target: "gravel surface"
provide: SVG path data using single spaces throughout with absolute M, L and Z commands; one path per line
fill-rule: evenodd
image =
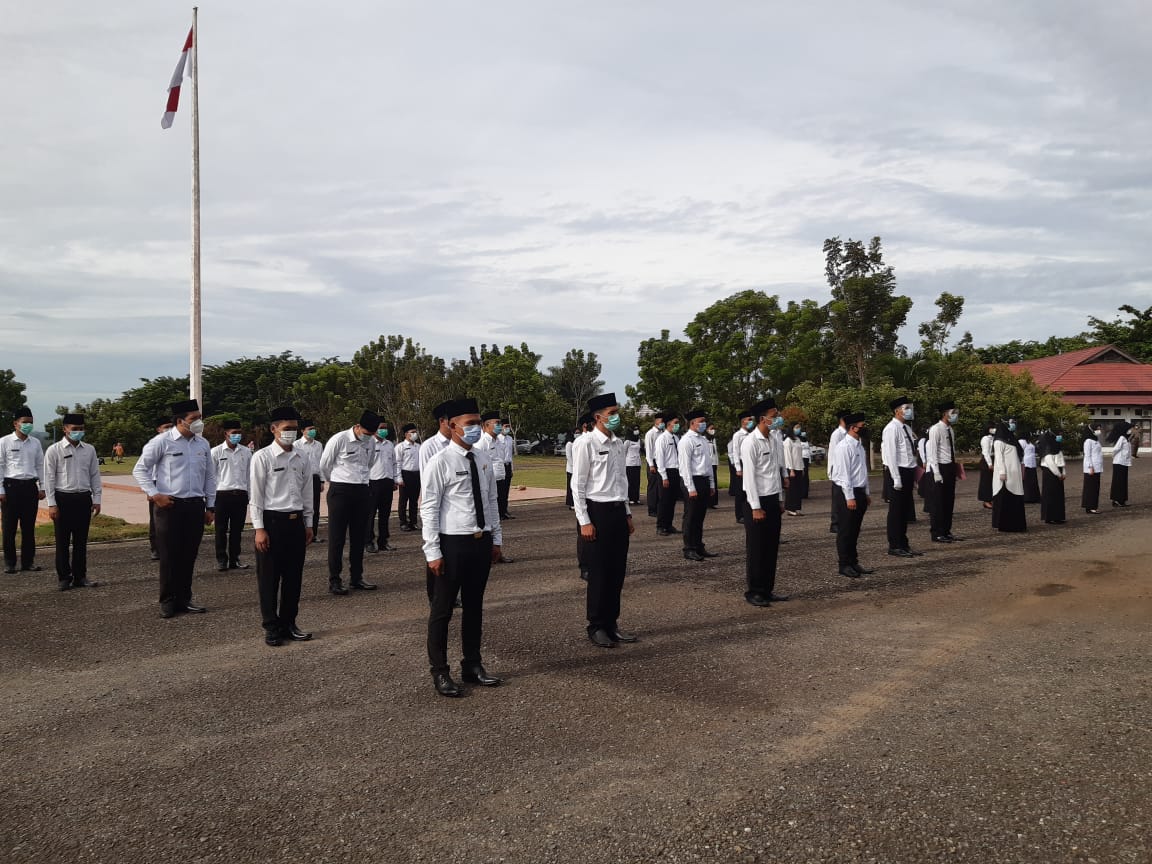
M 90 571 L 102 588 L 59 593 L 52 573 L 0 577 L 0 862 L 576 862 L 1152 862 L 1152 737 L 1149 718 L 1152 593 L 1149 588 L 1151 459 L 1133 468 L 1134 507 L 1091 517 L 1078 510 L 1079 473 L 1069 478 L 1069 524 L 1045 527 L 1032 506 L 1028 535 L 996 535 L 975 500 L 975 481 L 962 484 L 955 531 L 969 540 L 948 548 L 927 542 L 927 521 L 913 525 L 913 543 L 927 554 L 912 561 L 887 557 L 880 501 L 866 517 L 861 558 L 878 572 L 854 584 L 836 574 L 826 484 L 816 484 L 804 518 L 786 518 L 778 587 L 794 599 L 761 611 L 742 602 L 743 538 L 726 495 L 705 522 L 705 541 L 722 556 L 698 565 L 681 559 L 678 538 L 659 538 L 642 507 L 638 510 L 621 626 L 639 632 L 642 642 L 605 652 L 586 642 L 572 515 L 557 502 L 519 507 L 505 529 L 513 564 L 494 567 L 486 609 L 485 665 L 508 681 L 452 701 L 432 692 L 424 650 L 426 603 L 418 535 L 396 533 L 399 551 L 368 556 L 367 576 L 382 590 L 338 598 L 325 593 L 324 546 L 311 547 L 300 621 L 317 639 L 272 650 L 262 643 L 253 571 L 218 574 L 206 543 L 194 592 L 211 613 L 160 620 L 146 542 L 92 547 Z

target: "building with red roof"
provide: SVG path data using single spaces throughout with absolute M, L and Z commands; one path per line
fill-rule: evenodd
M 1060 393 L 1063 401 L 1086 407 L 1093 423 L 1098 422 L 1104 425 L 1106 438 L 1111 425 L 1122 419 L 1131 422 L 1141 433 L 1141 441 L 1148 442 L 1152 436 L 1152 365 L 1140 362 L 1112 344 L 1077 350 L 1054 356 L 1010 364 L 1007 368 L 1016 373 L 1028 371 L 1037 385 Z

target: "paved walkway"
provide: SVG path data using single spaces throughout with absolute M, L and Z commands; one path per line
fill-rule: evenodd
M 131 478 L 123 475 L 103 476 L 102 514 L 109 516 L 120 518 L 131 524 L 148 524 L 148 504 L 145 496 Z M 511 490 L 509 497 L 510 504 L 521 504 L 532 501 L 559 498 L 563 497 L 563 490 L 520 486 Z M 48 521 L 46 504 L 42 501 L 38 521 Z M 327 512 L 325 496 L 321 495 L 321 517 L 326 518 Z M 398 496 L 394 496 L 393 513 L 398 503 Z

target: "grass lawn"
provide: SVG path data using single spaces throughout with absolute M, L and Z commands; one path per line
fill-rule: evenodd
M 115 476 L 130 476 L 133 469 L 139 457 L 135 456 L 125 456 L 122 463 L 117 463 L 110 457 L 105 456 L 105 464 L 99 466 L 102 475 Z
M 517 456 L 514 465 L 513 483 L 532 487 L 564 490 L 566 478 L 564 469 L 565 465 L 563 457 L 540 455 Z M 720 489 L 728 489 L 728 465 L 722 462 L 718 471 L 718 484 Z M 811 480 L 815 481 L 828 479 L 825 465 L 813 465 L 811 469 Z M 641 492 L 645 491 L 647 487 L 648 472 L 645 466 L 641 476 Z
M 140 538 L 148 535 L 148 524 L 141 525 L 129 524 L 123 519 L 101 515 L 93 517 L 89 535 L 89 542 L 121 540 Z M 48 522 L 36 526 L 36 541 L 38 546 L 55 546 L 54 523 Z

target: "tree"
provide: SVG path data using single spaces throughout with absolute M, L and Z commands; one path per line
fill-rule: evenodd
M 946 353 L 947 342 L 962 313 L 965 301 L 963 297 L 944 292 L 936 299 L 935 304 L 940 310 L 932 320 L 920 324 L 918 330 L 921 340 L 921 346 L 925 352 L 940 354 Z
M 525 342 L 519 348 L 509 345 L 499 352 L 494 345 L 491 351 L 482 350 L 481 355 L 472 354 L 478 359 L 471 376 L 472 384 L 468 392 L 480 401 L 482 410 L 499 410 L 511 421 L 513 428 L 524 431 L 550 432 L 567 427 L 567 405 L 550 391 L 547 380 L 538 367 L 541 356 L 531 351 Z
M 641 409 L 661 410 L 667 408 L 682 409 L 699 401 L 700 389 L 694 378 L 689 362 L 692 347 L 682 339 L 671 340 L 669 330 L 662 330 L 659 338 L 653 338 L 642 341 L 639 346 L 637 370 L 638 376 L 637 384 L 625 386 L 625 394 Z
M 982 362 L 989 364 L 1009 364 L 1053 356 L 1092 346 L 1099 343 L 1087 337 L 1087 333 L 1072 337 L 1051 337 L 1045 342 L 1013 340 L 1009 342 L 973 349 Z
M 828 306 L 829 322 L 837 347 L 845 359 L 850 377 L 863 390 L 867 385 L 872 364 L 879 355 L 894 353 L 897 343 L 897 332 L 904 324 L 912 305 L 911 298 L 894 294 L 895 283 L 893 268 L 884 264 L 880 238 L 874 236 L 866 249 L 861 241 L 849 240 L 843 244 L 837 236 L 825 241 L 826 275 L 833 296 Z
M 343 429 L 349 428 L 355 423 L 366 406 L 364 393 L 366 389 L 365 374 L 362 369 L 347 363 L 333 362 L 301 376 L 293 387 L 290 401 L 304 417 L 316 423 L 323 439 Z
M 585 353 L 582 349 L 570 349 L 559 366 L 548 367 L 548 380 L 553 390 L 569 407 L 573 426 L 583 412 L 588 400 L 602 391 L 605 382 L 599 378 L 602 368 L 594 352 Z
M 394 423 L 415 422 L 426 432 L 432 429 L 431 410 L 439 403 L 457 394 L 449 390 L 445 360 L 430 354 L 418 343 L 398 334 L 383 337 L 357 350 L 351 363 L 362 372 L 364 408 L 371 408 Z
M 1089 318 L 1090 331 L 1088 335 L 1100 343 L 1112 343 L 1127 353 L 1144 362 L 1152 362 L 1152 306 L 1142 311 L 1129 304 L 1119 306 L 1119 311 L 1128 314 L 1129 320 L 1125 322 L 1118 318 L 1110 322 L 1094 317 Z
M 288 402 L 294 385 L 302 375 L 315 370 L 319 364 L 303 359 L 289 350 L 277 355 L 238 358 L 219 365 L 206 366 L 203 375 L 204 403 L 201 407 L 205 416 L 224 414 L 239 418 L 247 429 L 265 425 L 270 411 Z
M 0 369 L 0 412 L 5 414 L 24 405 L 26 400 L 25 392 L 26 388 L 25 384 L 16 380 L 14 371 L 10 369 Z

